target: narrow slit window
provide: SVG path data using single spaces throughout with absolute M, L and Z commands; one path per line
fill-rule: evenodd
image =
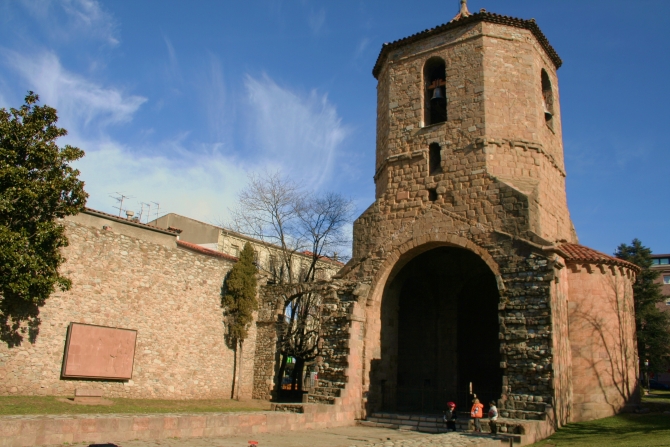
M 429 147 L 429 175 L 434 175 L 442 171 L 441 166 L 441 149 L 440 145 L 436 143 L 432 143 Z
M 544 69 L 542 69 L 541 76 L 543 111 L 544 119 L 546 124 L 550 129 L 554 130 L 554 101 L 552 87 L 551 82 L 547 73 Z
M 425 98 L 424 111 L 424 119 L 425 125 L 436 124 L 447 121 L 446 77 L 446 67 L 443 59 L 436 57 L 428 59 L 424 67 Z

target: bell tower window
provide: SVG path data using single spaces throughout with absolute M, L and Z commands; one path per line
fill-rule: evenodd
M 552 87 L 551 82 L 547 73 L 544 69 L 542 69 L 541 76 L 542 95 L 543 107 L 543 113 L 545 122 L 548 127 L 552 130 L 554 129 L 554 103 Z
M 429 175 L 434 175 L 442 172 L 441 165 L 441 149 L 440 145 L 436 143 L 432 143 L 429 147 Z
M 446 79 L 446 69 L 444 60 L 438 57 L 433 57 L 428 60 L 424 67 L 424 82 L 425 86 L 424 91 L 425 98 L 424 111 L 424 119 L 425 125 L 430 125 L 445 122 L 447 119 Z

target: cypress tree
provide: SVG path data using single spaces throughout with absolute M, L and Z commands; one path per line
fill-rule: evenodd
M 256 296 L 257 285 L 256 276 L 257 270 L 254 264 L 254 252 L 248 241 L 244 246 L 238 261 L 231 269 L 225 280 L 222 304 L 227 322 L 227 338 L 228 344 L 234 351 L 235 357 L 231 398 L 239 398 L 239 378 L 241 366 L 242 349 L 243 343 L 247 336 L 249 327 L 253 320 L 253 312 L 259 308 Z

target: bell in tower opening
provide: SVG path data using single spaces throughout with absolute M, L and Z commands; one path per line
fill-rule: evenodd
M 445 93 L 446 79 L 446 70 L 444 60 L 438 57 L 435 57 L 428 60 L 424 67 L 424 77 L 426 89 L 425 94 L 426 101 L 425 108 L 425 125 L 431 125 L 447 121 L 447 102 Z

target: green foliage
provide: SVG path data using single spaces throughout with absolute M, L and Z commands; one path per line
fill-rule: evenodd
M 659 272 L 651 269 L 652 261 L 650 249 L 643 246 L 640 240 L 634 239 L 631 245 L 621 244 L 617 249 L 615 256 L 632 263 L 641 268 L 633 287 L 637 337 L 639 358 L 641 363 L 648 358 L 650 363 L 650 371 L 659 371 L 667 368 L 670 355 L 670 315 L 658 309 L 655 305 L 664 300 L 661 290 L 661 285 L 653 282 L 659 277 Z M 643 372 L 644 367 L 640 367 Z
M 615 416 L 591 421 L 567 424 L 550 437 L 528 447 L 633 447 L 651 447 L 667 445 L 670 434 L 670 416 L 658 413 L 636 415 L 636 414 L 625 413 Z
M 256 278 L 257 270 L 254 264 L 254 252 L 248 241 L 244 246 L 237 263 L 233 266 L 226 279 L 224 286 L 224 292 L 222 302 L 228 325 L 228 335 L 229 343 L 234 347 L 247 337 L 248 328 L 252 320 L 252 313 L 259 308 L 256 296 L 257 283 Z
M 55 219 L 78 213 L 85 205 L 87 195 L 84 191 L 84 183 L 78 179 L 79 172 L 68 164 L 84 156 L 84 152 L 78 148 L 67 145 L 59 149 L 54 140 L 67 134 L 66 130 L 56 126 L 57 118 L 56 110 L 50 107 L 36 105 L 39 97 L 30 91 L 25 99 L 25 104 L 19 109 L 0 109 L 0 338 L 10 346 L 21 344 L 27 326 L 31 341 L 37 336 L 39 325 L 39 308 L 56 288 L 67 290 L 71 285 L 70 281 L 59 273 L 59 266 L 65 261 L 59 249 L 68 245 L 64 229 Z

